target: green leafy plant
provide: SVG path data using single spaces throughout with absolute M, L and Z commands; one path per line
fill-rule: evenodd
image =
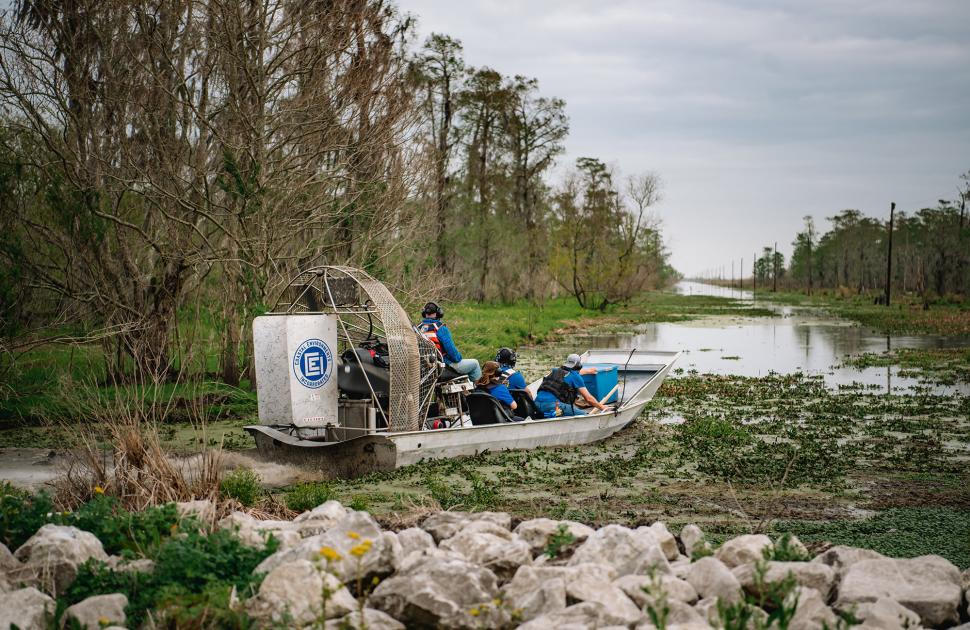
M 567 547 L 575 542 L 576 538 L 569 530 L 568 525 L 561 523 L 557 528 L 548 538 L 545 546 L 543 552 L 548 558 L 555 558 L 559 556 L 565 546 Z
M 791 561 L 802 562 L 811 560 L 813 558 L 801 546 L 795 546 L 792 542 L 793 537 L 791 533 L 785 533 L 776 541 L 774 545 L 768 546 L 762 549 L 763 558 L 768 561 Z
M 290 509 L 298 512 L 302 512 L 310 510 L 334 498 L 334 492 L 332 487 L 326 483 L 302 483 L 295 486 L 286 492 L 284 499 L 286 506 Z
M 228 596 L 234 586 L 241 598 L 249 597 L 256 591 L 264 576 L 252 572 L 260 562 L 278 549 L 278 541 L 271 536 L 262 550 L 244 545 L 234 533 L 222 529 L 206 534 L 192 529 L 181 537 L 170 538 L 161 545 L 156 558 L 154 571 L 149 573 L 114 571 L 101 562 L 89 561 L 81 566 L 77 578 L 60 601 L 67 606 L 95 595 L 120 592 L 130 599 L 126 612 L 132 626 L 141 625 L 150 610 L 158 611 L 162 616 L 173 620 L 172 627 L 245 627 L 244 619 L 228 609 Z M 215 619 L 226 619 L 227 626 L 216 623 Z
M 259 498 L 263 495 L 263 491 L 258 474 L 251 469 L 243 467 L 235 470 L 224 477 L 220 485 L 220 490 L 225 497 L 234 498 L 247 507 L 254 505 Z
M 469 498 L 469 509 L 483 510 L 487 510 L 495 508 L 499 501 L 500 496 L 496 484 L 482 475 L 476 472 L 472 472 L 468 474 L 471 482 L 471 492 Z
M 354 510 L 361 511 L 367 511 L 368 507 L 368 501 L 366 497 L 362 495 L 354 495 L 349 503 L 349 507 Z
M 15 488 L 8 481 L 0 482 L 0 540 L 13 551 L 29 539 L 41 526 L 51 521 L 54 515 L 55 508 L 49 496 L 43 492 L 33 495 Z

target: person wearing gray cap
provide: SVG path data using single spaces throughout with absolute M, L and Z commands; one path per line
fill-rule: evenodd
M 592 406 L 601 411 L 606 411 L 607 407 L 599 403 L 589 392 L 581 375 L 586 374 L 596 374 L 596 368 L 582 368 L 581 357 L 577 354 L 570 354 L 561 368 L 553 368 L 549 374 L 544 377 L 535 398 L 536 405 L 546 418 L 553 418 L 559 416 L 569 416 L 586 415 L 586 411 L 575 406 L 576 399 L 581 396 Z

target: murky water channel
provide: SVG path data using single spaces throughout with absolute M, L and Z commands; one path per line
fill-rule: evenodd
M 888 336 L 814 309 L 776 305 L 759 300 L 757 305 L 778 312 L 774 317 L 718 317 L 680 323 L 650 323 L 641 325 L 629 333 L 576 335 L 557 347 L 583 349 L 590 347 L 681 350 L 685 353 L 677 366 L 685 371 L 693 370 L 705 374 L 764 376 L 773 372 L 783 374 L 801 372 L 807 375 L 821 377 L 830 388 L 861 383 L 872 391 L 907 393 L 919 388 L 942 394 L 970 394 L 970 384 L 928 385 L 915 378 L 899 375 L 899 367 L 875 367 L 869 368 L 839 367 L 847 357 L 869 352 L 876 353 L 899 348 L 941 348 L 970 346 L 970 338 L 927 336 Z M 677 285 L 676 290 L 682 294 L 728 297 L 750 302 L 753 298 L 750 292 L 685 281 Z M 546 355 L 553 348 L 544 348 L 541 354 Z

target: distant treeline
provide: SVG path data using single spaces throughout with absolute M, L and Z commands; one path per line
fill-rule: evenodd
M 249 321 L 271 303 L 282 283 L 300 269 L 323 263 L 361 266 L 417 301 L 430 296 L 484 300 L 543 299 L 556 293 L 572 295 L 584 307 L 600 309 L 667 282 L 672 275 L 657 222 L 649 211 L 660 195 L 660 177 L 649 173 L 621 179 L 601 160 L 583 157 L 560 182 L 550 182 L 549 171 L 563 151 L 569 128 L 563 100 L 541 94 L 537 80 L 465 65 L 460 42 L 439 33 L 417 44 L 414 20 L 385 0 L 231 2 L 208 0 L 153 2 L 18 0 L 0 19 L 0 350 L 9 356 L 46 340 L 102 340 L 110 371 L 121 375 L 133 363 L 157 373 L 178 368 L 175 356 L 194 340 L 220 356 L 218 369 L 225 382 L 238 383 L 251 359 Z
M 805 217 L 803 230 L 797 234 L 793 243 L 793 252 L 787 268 L 782 254 L 774 252 L 773 247 L 765 247 L 755 264 L 755 279 L 761 287 L 772 288 L 777 274 L 779 287 L 802 289 L 837 288 L 860 293 L 885 289 L 889 248 L 889 216 L 875 218 L 864 216 L 859 210 L 847 209 L 828 219 L 832 227 L 820 235 L 811 217 Z M 892 287 L 894 291 L 915 293 L 922 297 L 944 297 L 951 294 L 970 295 L 970 219 L 966 206 L 970 198 L 970 172 L 960 177 L 961 187 L 957 200 L 940 200 L 936 208 L 924 208 L 913 212 L 895 211 L 892 232 Z

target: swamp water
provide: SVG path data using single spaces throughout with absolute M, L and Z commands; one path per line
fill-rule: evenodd
M 970 395 L 970 384 L 945 385 L 925 382 L 911 376 L 901 375 L 899 366 L 861 368 L 842 365 L 848 357 L 905 348 L 922 349 L 970 347 L 970 338 L 943 337 L 924 335 L 886 335 L 812 308 L 783 306 L 763 300 L 755 301 L 751 292 L 682 280 L 675 288 L 679 294 L 730 298 L 777 312 L 773 317 L 720 316 L 676 323 L 664 322 L 637 325 L 632 331 L 572 335 L 565 341 L 546 345 L 537 352 L 524 352 L 523 368 L 531 376 L 542 369 L 541 364 L 554 359 L 555 352 L 581 351 L 587 348 L 613 348 L 651 350 L 684 350 L 677 365 L 678 371 L 672 377 L 692 371 L 702 374 L 760 377 L 769 375 L 802 373 L 806 376 L 821 378 L 830 389 L 859 384 L 872 393 L 912 393 L 917 391 L 938 394 Z

